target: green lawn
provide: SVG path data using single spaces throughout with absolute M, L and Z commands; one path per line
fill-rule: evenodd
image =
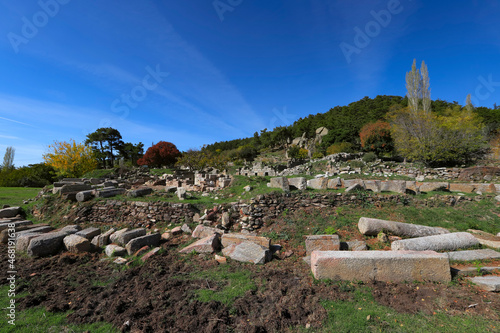
M 25 200 L 36 197 L 36 195 L 40 192 L 41 188 L 35 188 L 13 187 L 0 187 L 0 207 L 6 204 L 12 206 L 23 206 L 23 200 Z

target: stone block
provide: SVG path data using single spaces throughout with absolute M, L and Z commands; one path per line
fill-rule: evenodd
M 131 240 L 135 238 L 145 236 L 146 234 L 146 229 L 142 228 L 138 228 L 132 230 L 121 233 L 114 239 L 114 242 L 118 244 L 119 245 L 124 246 Z
M 337 178 L 333 178 L 328 180 L 327 188 L 330 189 L 338 189 L 342 187 L 342 182 L 340 178 L 338 176 Z
M 307 181 L 305 177 L 291 177 L 293 178 L 288 178 L 289 187 L 290 189 L 305 190 L 307 189 Z
M 361 241 L 355 240 L 354 241 L 340 242 L 340 250 L 351 251 L 363 251 L 368 250 L 367 246 L 365 241 Z
M 344 188 L 348 188 L 353 186 L 357 184 L 362 188 L 364 189 L 365 188 L 365 184 L 363 180 L 361 179 L 342 179 L 342 183 Z
M 450 183 L 449 186 L 449 190 L 453 192 L 473 193 L 476 189 L 476 188 L 475 184 L 469 183 Z
M 33 224 L 32 221 L 28 220 L 22 220 L 20 221 L 16 221 L 8 223 L 4 223 L 0 224 L 0 231 L 2 231 L 6 229 L 9 229 L 9 226 L 14 228 L 31 225 Z
M 125 229 L 121 229 L 115 232 L 110 235 L 109 239 L 111 243 L 116 243 L 116 240 L 124 233 L 130 230 L 129 228 L 123 228 Z
M 221 234 L 223 233 L 222 230 L 205 226 L 203 225 L 198 225 L 192 233 L 192 237 L 195 238 L 204 238 L 210 236 L 212 236 L 214 234 Z
M 28 245 L 27 252 L 29 256 L 37 257 L 41 257 L 53 255 L 57 254 L 61 250 L 63 246 L 63 239 L 68 235 L 64 232 L 60 231 L 40 235 L 32 239 Z
M 269 187 L 274 188 L 279 188 L 284 191 L 290 191 L 288 179 L 285 177 L 275 177 L 270 179 Z
M 461 251 L 447 252 L 450 260 L 461 261 L 470 261 L 481 260 L 496 259 L 500 259 L 500 252 L 495 251 L 491 249 L 481 249 L 479 250 L 467 250 Z
M 224 255 L 229 257 L 233 260 L 244 262 L 248 262 L 256 264 L 264 264 L 272 259 L 271 253 L 269 249 L 252 242 L 245 241 L 239 244 L 233 244 L 223 249 L 222 252 Z
M 475 284 L 481 289 L 487 291 L 496 292 L 500 292 L 500 276 L 480 276 L 482 277 L 477 277 L 469 278 L 469 280 Z
M 328 186 L 328 183 L 329 179 L 324 177 L 320 177 L 322 178 L 317 178 L 308 180 L 307 183 L 307 187 L 318 190 L 326 190 Z
M 361 185 L 357 183 L 354 184 L 350 186 L 345 189 L 344 193 L 351 193 L 349 192 L 364 190 L 364 187 Z
M 44 233 L 36 232 L 29 232 L 31 233 L 26 233 L 17 237 L 16 240 L 16 251 L 21 252 L 26 252 L 29 244 L 32 239 L 39 236 L 43 234 Z
M 394 192 L 403 194 L 406 193 L 406 181 L 402 180 L 388 180 L 386 181 L 382 181 L 381 184 L 381 192 Z
M 465 232 L 459 232 L 457 233 L 453 233 L 438 235 L 395 241 L 391 244 L 391 249 L 394 251 L 400 250 L 423 251 L 429 250 L 436 251 L 452 251 L 460 249 L 468 248 L 479 245 L 479 243 L 475 237 L 469 233 Z
M 316 279 L 329 279 L 367 282 L 372 281 L 399 282 L 421 280 L 445 282 L 451 281 L 451 276 L 448 256 L 445 254 L 440 254 L 433 251 L 424 251 L 420 252 L 412 251 L 313 251 L 311 255 L 311 269 Z
M 36 231 L 41 233 L 46 232 L 52 231 L 53 228 L 52 228 L 46 224 L 33 224 L 29 225 L 26 225 L 14 227 L 15 233 L 17 238 L 19 236 L 21 232 L 29 232 L 30 230 L 37 229 Z M 9 237 L 9 229 L 5 229 L 0 232 L 0 243 L 7 244 Z M 48 228 L 43 231 L 39 231 L 38 228 Z
M 0 218 L 11 218 L 16 216 L 22 212 L 20 207 L 8 207 L 6 208 L 0 209 Z
M 80 253 L 89 252 L 93 249 L 92 245 L 88 239 L 84 237 L 80 236 L 76 234 L 72 234 L 67 236 L 63 239 L 64 246 L 67 251 L 74 253 Z
M 226 233 L 228 234 L 223 234 L 221 238 L 222 246 L 225 247 L 232 245 L 236 245 L 240 244 L 244 242 L 251 242 L 264 247 L 264 248 L 269 249 L 270 247 L 270 239 L 266 237 L 255 236 L 238 233 Z
M 364 180 L 364 183 L 366 190 L 370 190 L 376 193 L 380 192 L 381 188 L 381 181 L 379 180 Z
M 127 254 L 127 253 L 126 249 L 120 246 L 114 244 L 110 244 L 105 247 L 105 253 L 108 257 L 117 256 L 122 256 Z
M 364 217 L 361 217 L 358 223 L 358 228 L 361 233 L 365 235 L 375 236 L 380 232 L 388 232 L 394 235 L 404 237 L 419 237 L 444 234 L 449 233 L 449 231 L 443 228 L 437 227 L 432 227 L 414 224 L 398 222 Z
M 421 192 L 442 191 L 449 191 L 450 187 L 450 184 L 446 182 L 425 182 L 421 184 L 420 183 L 419 190 Z
M 419 193 L 419 188 L 417 185 L 416 181 L 405 181 L 406 191 L 408 193 L 416 194 Z
M 100 228 L 90 227 L 88 228 L 87 228 L 77 232 L 76 235 L 83 237 L 89 240 L 89 241 L 93 239 L 96 236 L 100 234 L 101 234 L 101 232 Z
M 77 192 L 85 191 L 90 190 L 92 189 L 91 185 L 81 184 L 65 184 L 67 185 L 63 185 L 59 191 L 59 193 L 63 194 Z
M 109 239 L 111 235 L 116 231 L 114 230 L 116 229 L 112 228 L 103 234 L 98 235 L 94 236 L 91 242 L 94 245 L 98 247 L 103 247 L 109 244 L 110 239 Z
M 141 260 L 144 262 L 151 258 L 153 256 L 157 254 L 161 249 L 160 247 L 155 247 L 155 248 L 151 250 L 141 257 Z
M 194 251 L 198 253 L 213 253 L 219 251 L 221 247 L 220 239 L 219 234 L 213 234 L 197 241 L 178 251 L 185 254 L 190 253 Z
M 312 251 L 318 250 L 321 251 L 338 251 L 340 248 L 340 241 L 338 235 L 310 235 L 306 237 L 305 243 L 306 247 L 306 254 L 307 256 L 311 255 Z
M 135 237 L 129 241 L 126 245 L 126 249 L 129 255 L 131 255 L 137 251 L 141 248 L 145 246 L 152 246 L 157 247 L 161 239 L 161 235 L 159 233 L 155 233 L 155 234 L 146 235 L 138 237 Z
M 186 188 L 182 187 L 178 187 L 176 191 L 177 195 L 179 200 L 184 200 L 186 197 Z

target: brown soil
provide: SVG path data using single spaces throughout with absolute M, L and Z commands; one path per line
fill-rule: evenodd
M 217 290 L 223 287 L 219 282 L 202 279 L 190 278 L 191 273 L 212 268 L 218 264 L 209 256 L 178 256 L 175 244 L 164 253 L 153 257 L 143 265 L 121 270 L 116 264 L 100 260 L 99 254 L 79 255 L 64 254 L 36 260 L 24 257 L 17 258 L 18 278 L 17 293 L 28 292 L 27 296 L 18 301 L 19 310 L 40 305 L 53 312 L 73 310 L 68 319 L 72 323 L 110 322 L 118 328 L 135 332 L 225 332 L 229 331 L 246 332 L 285 332 L 292 326 L 308 324 L 318 328 L 327 315 L 319 300 L 350 300 L 353 295 L 352 290 L 343 288 L 341 284 L 314 283 L 308 267 L 296 255 L 284 260 L 275 260 L 263 266 L 243 265 L 251 273 L 257 287 L 257 291 L 249 291 L 230 307 L 219 302 L 200 302 L 194 292 L 201 289 Z M 483 292 L 462 280 L 455 284 L 411 284 L 368 283 L 376 301 L 399 312 L 431 314 L 440 311 L 456 314 L 467 313 L 476 314 L 494 320 L 499 320 L 500 306 L 500 294 Z M 7 267 L 7 247 L 0 245 L 0 281 L 5 284 Z M 242 264 L 230 262 L 230 270 L 237 271 Z

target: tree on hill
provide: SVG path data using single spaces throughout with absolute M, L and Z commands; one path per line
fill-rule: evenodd
M 48 146 L 48 152 L 43 155 L 43 158 L 46 164 L 54 168 L 60 176 L 67 177 L 80 177 L 86 173 L 94 170 L 97 166 L 97 160 L 91 147 L 80 143 L 76 143 L 74 139 L 69 142 L 62 142 L 54 141 L 54 144 Z
M 362 127 L 360 131 L 360 139 L 362 148 L 366 151 L 371 151 L 379 154 L 383 152 L 388 152 L 392 151 L 394 146 L 392 138 L 390 132 L 390 124 L 386 122 L 380 120 L 376 122 L 368 124 Z
M 119 131 L 113 128 L 107 127 L 109 128 L 99 128 L 94 132 L 87 135 L 87 139 L 84 144 L 91 145 L 95 152 L 95 154 L 99 161 L 102 168 L 105 168 L 107 164 L 109 167 L 113 167 L 114 163 L 115 156 L 114 151 L 119 151 L 123 144 L 122 137 Z
M 181 155 L 179 151 L 173 143 L 161 141 L 149 148 L 144 155 L 144 156 L 137 160 L 137 165 L 147 165 L 150 167 L 155 167 L 170 166 L 174 165 L 177 160 Z
M 392 112 L 388 117 L 391 123 L 391 133 L 395 143 L 396 150 L 404 157 L 415 161 L 420 161 L 430 165 L 445 165 L 461 163 L 468 163 L 485 152 L 486 143 L 483 134 L 483 125 L 479 117 L 467 108 L 462 108 L 457 104 L 439 113 L 431 112 L 429 81 L 427 69 L 423 61 L 420 71 L 416 68 L 416 61 L 414 61 L 411 71 L 406 74 L 406 84 L 408 91 L 408 106 Z
M 15 149 L 12 147 L 7 147 L 4 156 L 3 162 L 1 166 L 1 169 L 5 170 L 9 170 L 14 168 L 14 161 Z
M 129 161 L 133 164 L 131 165 L 136 165 L 139 158 L 141 158 L 144 154 L 144 144 L 141 142 L 135 145 L 133 143 L 127 142 L 128 143 L 123 143 L 119 148 L 118 146 L 119 156 L 120 156 L 124 158 L 125 160 Z

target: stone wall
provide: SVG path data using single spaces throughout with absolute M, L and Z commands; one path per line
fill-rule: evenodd
M 437 196 L 427 199 L 417 199 L 408 195 L 379 195 L 371 193 L 362 193 L 352 194 L 334 193 L 318 194 L 273 192 L 268 194 L 256 196 L 246 203 L 233 203 L 213 206 L 213 209 L 201 211 L 195 206 L 189 203 L 147 202 L 110 200 L 94 201 L 78 205 L 73 205 L 67 215 L 67 219 L 73 223 L 85 223 L 127 226 L 136 228 L 138 227 L 153 226 L 158 223 L 189 223 L 193 221 L 223 228 L 222 218 L 223 212 L 228 212 L 230 221 L 226 225 L 228 230 L 237 226 L 250 231 L 258 229 L 283 214 L 312 207 L 317 208 L 335 207 L 352 204 L 379 207 L 386 204 L 395 204 L 406 205 L 413 203 L 429 206 L 455 205 L 463 201 L 471 201 L 476 199 L 470 197 L 454 196 Z

